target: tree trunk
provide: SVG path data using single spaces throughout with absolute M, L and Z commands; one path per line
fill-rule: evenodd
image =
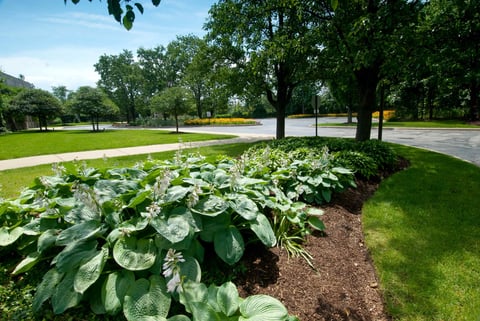
M 174 114 L 176 126 L 176 133 L 179 133 L 179 128 L 178 117 L 177 108 L 174 108 Z
M 356 71 L 355 72 L 355 76 L 359 92 L 359 97 L 360 99 L 357 116 L 356 140 L 361 141 L 365 141 L 370 139 L 372 122 L 372 114 L 376 109 L 376 90 L 379 80 L 379 64 L 374 64 L 371 66 L 363 67 Z
M 470 109 L 469 113 L 470 119 L 471 121 L 475 121 L 479 119 L 478 102 L 479 90 L 479 86 L 478 86 L 476 81 L 472 80 L 470 84 Z

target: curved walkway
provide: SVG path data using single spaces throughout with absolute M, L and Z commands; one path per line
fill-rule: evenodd
M 109 149 L 73 152 L 57 154 L 26 157 L 6 160 L 0 160 L 0 171 L 5 170 L 33 166 L 78 160 L 99 159 L 104 157 L 108 157 L 106 158 L 146 154 L 175 150 L 182 148 L 190 148 L 244 142 L 253 142 L 265 139 L 272 138 L 271 136 L 243 135 L 239 137 L 230 139 L 193 142 L 167 144 L 163 144 Z
M 141 146 L 100 150 L 74 152 L 50 155 L 35 156 L 5 160 L 0 160 L 0 171 L 10 169 L 77 160 L 96 159 L 107 157 L 116 157 L 154 153 L 185 148 L 244 142 L 253 142 L 261 140 L 274 138 L 275 128 L 275 119 L 261 119 L 262 126 L 211 127 L 182 128 L 181 131 L 237 135 L 237 138 L 221 140 Z M 446 154 L 473 163 L 480 167 L 480 129 L 447 129 L 413 128 L 384 128 L 383 135 L 384 141 L 422 148 Z M 286 119 L 286 136 L 312 136 L 316 135 L 312 119 Z M 341 137 L 355 137 L 355 127 L 317 127 L 318 136 Z M 377 129 L 372 129 L 371 138 L 377 138 Z M 341 119 L 333 119 L 334 122 L 341 122 Z

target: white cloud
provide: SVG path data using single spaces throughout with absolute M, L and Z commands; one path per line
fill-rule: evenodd
M 95 71 L 93 66 L 104 52 L 100 49 L 73 47 L 56 47 L 32 52 L 24 52 L 14 56 L 0 56 L 3 71 L 14 76 L 21 74 L 25 76 L 26 81 L 33 83 L 35 87 L 50 90 L 52 86 L 64 85 L 68 88 L 74 90 L 80 86 L 87 85 L 94 86 L 99 77 Z
M 116 23 L 112 17 L 107 15 L 92 14 L 80 12 L 71 12 L 73 13 L 52 15 L 44 17 L 39 17 L 38 21 L 56 24 L 64 25 L 68 25 L 69 29 L 75 25 L 95 29 L 108 30 L 112 30 L 117 31 L 122 30 L 121 24 Z

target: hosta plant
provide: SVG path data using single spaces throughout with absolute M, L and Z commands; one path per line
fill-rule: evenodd
M 80 164 L 56 167 L 57 175 L 38 178 L 33 186 L 22 193 L 17 199 L 3 201 L 0 205 L 0 246 L 14 247 L 25 257 L 14 269 L 13 274 L 19 274 L 30 270 L 40 262 L 47 261 L 51 267 L 45 274 L 35 293 L 33 308 L 38 311 L 48 301 L 57 315 L 87 300 L 95 313 L 115 315 L 122 312 L 128 320 L 163 320 L 168 317 L 175 288 L 189 281 L 199 283 L 205 243 L 213 243 L 215 252 L 225 263 L 234 264 L 241 259 L 245 246 L 245 236 L 253 237 L 267 246 L 275 246 L 276 239 L 267 214 L 288 212 L 294 203 L 278 189 L 272 191 L 270 182 L 265 179 L 253 178 L 243 175 L 234 161 L 226 160 L 215 164 L 205 163 L 201 157 L 190 156 L 167 162 L 147 161 L 132 168 L 94 169 Z M 177 273 L 161 274 L 173 251 L 182 251 Z M 239 320 L 254 320 L 254 318 L 239 315 Z M 173 316 L 169 320 L 183 320 Z

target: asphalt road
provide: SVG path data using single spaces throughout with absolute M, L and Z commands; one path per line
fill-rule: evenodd
M 383 135 L 383 141 L 397 143 L 427 149 L 456 157 L 473 163 L 480 166 L 480 129 L 441 129 L 405 128 L 384 128 Z M 203 127 L 191 127 L 180 129 L 183 131 L 206 132 L 215 133 L 227 133 L 239 135 L 260 136 L 265 136 L 274 137 L 276 128 L 276 119 L 259 119 L 261 125 L 253 126 L 247 126 L 217 127 L 213 126 Z M 305 118 L 303 119 L 286 119 L 286 136 L 315 136 L 315 118 Z M 318 136 L 339 137 L 355 137 L 355 127 L 318 127 Z M 339 123 L 346 122 L 346 118 L 319 118 L 318 123 Z M 372 129 L 371 138 L 378 138 L 378 129 Z

